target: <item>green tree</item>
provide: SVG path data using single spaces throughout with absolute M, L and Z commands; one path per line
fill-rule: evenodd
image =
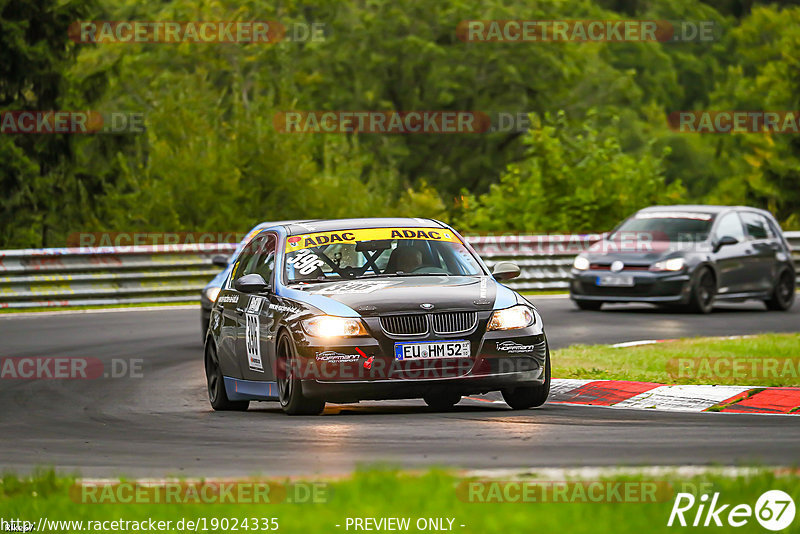
M 625 153 L 614 138 L 601 136 L 596 126 L 588 122 L 578 127 L 570 126 L 563 112 L 555 118 L 546 117 L 524 140 L 530 157 L 522 162 L 509 165 L 498 184 L 492 185 L 489 192 L 476 198 L 465 191 L 463 225 L 472 230 L 529 233 L 588 232 L 608 230 L 633 211 L 651 204 L 680 202 L 684 192 L 679 181 L 666 186 L 663 175 L 663 155 L 650 151 L 638 157 Z

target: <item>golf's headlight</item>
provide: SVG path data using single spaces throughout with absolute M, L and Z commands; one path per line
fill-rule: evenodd
M 573 267 L 578 270 L 588 270 L 590 266 L 590 262 L 585 256 L 579 255 L 574 259 Z
M 651 270 L 660 271 L 680 271 L 685 267 L 686 263 L 684 259 L 679 257 L 657 262 L 651 266 Z
M 211 303 L 215 303 L 220 292 L 222 288 L 218 287 L 210 287 L 203 292 L 205 296 Z
M 512 307 L 495 311 L 488 325 L 487 330 L 506 330 L 524 328 L 528 327 L 535 322 L 535 316 L 531 309 L 524 305 L 517 305 Z
M 320 316 L 302 321 L 303 329 L 310 335 L 323 338 L 342 337 L 364 336 L 368 335 L 360 319 L 329 316 Z

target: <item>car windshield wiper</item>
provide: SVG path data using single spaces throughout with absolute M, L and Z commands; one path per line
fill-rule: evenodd
M 289 280 L 289 283 L 297 285 L 308 284 L 323 283 L 330 282 L 334 282 L 346 280 L 345 278 L 331 279 L 324 277 L 319 277 L 315 279 Z

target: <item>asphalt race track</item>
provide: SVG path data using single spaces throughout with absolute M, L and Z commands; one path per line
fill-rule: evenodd
M 432 413 L 421 400 L 330 406 L 321 417 L 284 417 L 276 403 L 253 403 L 248 413 L 213 413 L 206 399 L 197 309 L 161 310 L 38 316 L 0 316 L 0 357 L 77 356 L 97 358 L 110 366 L 111 359 L 143 359 L 142 377 L 83 380 L 0 380 L 0 470 L 27 472 L 38 466 L 54 466 L 63 472 L 77 471 L 86 476 L 128 476 L 195 475 L 214 476 L 343 473 L 360 464 L 382 463 L 411 468 L 438 465 L 477 468 L 622 465 L 737 464 L 796 465 L 800 435 L 800 417 L 705 413 L 689 414 L 557 405 L 516 413 L 501 405 L 465 399 L 452 413 Z M 553 348 L 578 343 L 603 343 L 700 335 L 732 335 L 778 331 L 797 331 L 800 324 L 800 303 L 789 313 L 766 312 L 760 303 L 723 306 L 710 316 L 685 315 L 643 306 L 613 306 L 602 312 L 578 312 L 566 298 L 537 299 Z

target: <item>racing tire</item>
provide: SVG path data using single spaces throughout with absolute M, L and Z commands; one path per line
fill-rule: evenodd
M 207 318 L 203 316 L 202 315 L 201 319 L 202 338 L 204 342 L 208 333 L 208 329 L 210 322 L 210 318 Z
M 703 267 L 698 272 L 692 284 L 688 305 L 688 310 L 694 313 L 707 314 L 712 311 L 717 290 L 716 285 L 716 281 L 713 274 L 709 268 Z
M 427 394 L 422 398 L 429 407 L 437 411 L 443 411 L 452 409 L 462 398 L 461 394 L 449 392 L 436 392 Z
M 576 305 L 580 310 L 589 311 L 597 311 L 601 309 L 603 302 L 599 301 L 575 300 L 577 301 L 574 301 Z
M 295 377 L 297 367 L 294 363 L 297 357 L 291 337 L 285 332 L 280 335 L 277 346 L 277 364 L 278 375 L 277 380 L 280 406 L 287 415 L 318 415 L 322 413 L 326 404 L 324 400 L 303 396 L 301 380 Z
M 232 401 L 228 399 L 224 384 L 224 380 L 216 350 L 210 340 L 207 344 L 205 363 L 207 386 L 210 404 L 215 411 L 246 411 L 249 406 L 249 401 Z
M 772 294 L 770 298 L 764 301 L 768 310 L 777 311 L 788 311 L 794 303 L 795 297 L 796 283 L 793 274 L 788 270 L 783 270 L 779 276 Z
M 546 352 L 545 371 L 545 380 L 541 385 L 510 388 L 502 389 L 501 393 L 505 401 L 512 409 L 517 410 L 527 409 L 542 406 L 547 400 L 549 396 L 551 381 L 551 369 L 549 345 Z

